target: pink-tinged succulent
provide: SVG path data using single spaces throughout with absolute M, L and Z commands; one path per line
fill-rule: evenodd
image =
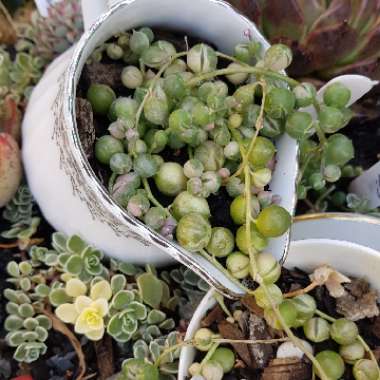
M 16 192 L 21 181 L 22 175 L 21 154 L 17 143 L 13 137 L 6 133 L 0 133 L 0 207 L 2 207 L 11 200 Z
M 284 1 L 276 0 L 229 0 L 252 19 L 253 19 L 271 43 L 283 42 L 293 48 L 294 58 L 293 63 L 288 71 L 291 76 L 305 76 L 313 73 L 324 79 L 347 73 L 357 73 L 367 75 L 373 79 L 380 79 L 380 0 L 288 0 Z

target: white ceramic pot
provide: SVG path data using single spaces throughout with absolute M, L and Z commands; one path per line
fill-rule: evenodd
M 138 264 L 152 263 L 156 265 L 167 264 L 175 259 L 191 267 L 202 276 L 213 270 L 212 265 L 200 258 L 194 264 L 186 251 L 147 228 L 139 221 L 131 217 L 111 199 L 106 189 L 101 185 L 86 159 L 80 144 L 75 118 L 75 97 L 77 83 L 84 65 L 91 52 L 115 33 L 145 25 L 153 27 L 163 27 L 183 32 L 193 36 L 202 38 L 213 43 L 223 52 L 232 53 L 234 45 L 247 40 L 247 32 L 267 48 L 268 44 L 250 21 L 237 12 L 228 4 L 220 0 L 122 0 L 98 19 L 73 50 L 67 52 L 53 63 L 33 92 L 25 117 L 23 127 L 23 156 L 28 182 L 34 196 L 47 220 L 57 229 L 67 234 L 79 234 L 87 241 L 113 257 Z M 292 212 L 295 202 L 295 179 L 297 171 L 297 143 L 284 135 L 277 142 L 279 160 L 271 187 L 273 191 L 282 195 L 282 205 Z M 289 239 L 287 235 L 279 239 L 273 239 L 275 244 L 283 244 L 281 239 Z
M 289 251 L 285 267 L 290 268 L 296 267 L 311 273 L 318 266 L 324 264 L 328 264 L 342 273 L 351 276 L 365 278 L 380 293 L 380 252 L 374 250 L 370 248 L 346 241 L 341 241 L 325 239 L 309 239 L 307 240 L 293 241 L 290 245 Z M 214 291 L 212 288 L 205 296 L 196 310 L 191 320 L 186 333 L 185 340 L 192 339 L 195 333 L 199 328 L 202 320 L 206 315 L 208 311 L 216 305 L 216 301 L 213 297 Z M 188 374 L 188 369 L 193 362 L 196 352 L 194 348 L 190 347 L 186 347 L 182 349 L 180 357 L 178 380 L 184 380 Z

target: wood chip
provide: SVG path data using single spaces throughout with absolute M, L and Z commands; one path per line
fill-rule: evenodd
M 275 359 L 270 362 L 269 366 L 265 368 L 261 378 L 261 380 L 310 380 L 312 377 L 311 369 L 311 365 L 297 358 L 287 358 L 283 359 Z
M 250 344 L 249 347 L 253 361 L 253 368 L 262 369 L 267 366 L 269 361 L 273 358 L 274 354 L 273 346 L 269 344 Z M 267 325 L 264 319 L 259 317 L 255 314 L 251 313 L 249 320 L 249 339 L 254 340 L 263 340 L 272 338 L 267 328 Z
M 80 98 L 76 98 L 76 115 L 78 131 L 80 139 L 82 146 L 87 158 L 91 158 L 93 154 L 93 148 L 95 140 L 95 129 L 94 124 L 93 113 L 91 105 L 86 99 Z
M 216 305 L 207 315 L 201 322 L 201 326 L 204 327 L 210 327 L 212 324 L 221 322 L 221 321 L 225 319 L 224 313 L 220 306 L 221 305 Z
M 253 296 L 247 295 L 246 295 L 241 299 L 241 303 L 252 313 L 257 315 L 262 318 L 264 317 L 264 312 L 262 308 L 258 306 Z
M 242 340 L 246 338 L 241 331 L 237 325 L 230 323 L 224 320 L 218 324 L 218 328 L 219 332 L 223 338 L 227 339 L 236 340 Z M 250 352 L 249 347 L 247 344 L 238 343 L 234 343 L 230 345 L 232 345 L 236 352 L 239 356 L 244 362 L 247 366 L 253 368 L 254 363 L 253 363 Z
M 379 315 L 379 309 L 377 303 L 378 293 L 371 289 L 367 281 L 360 279 L 353 279 L 351 283 L 345 285 L 346 293 L 345 295 L 337 299 L 336 308 L 337 312 L 343 315 L 349 320 L 356 321 L 366 318 L 371 318 Z

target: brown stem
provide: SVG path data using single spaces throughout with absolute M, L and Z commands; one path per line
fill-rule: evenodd
M 95 350 L 97 359 L 98 372 L 98 380 L 105 380 L 111 377 L 114 373 L 113 351 L 112 340 L 109 335 L 105 335 L 102 340 L 95 342 L 94 343 Z
M 78 358 L 79 366 L 79 374 L 76 380 L 83 380 L 84 376 L 86 372 L 86 365 L 85 358 L 80 342 L 67 326 L 50 311 L 45 309 L 41 312 L 51 319 L 52 323 L 52 326 L 55 331 L 59 332 L 64 335 L 68 338 L 76 353 Z
M 284 298 L 291 298 L 295 297 L 299 295 L 305 294 L 311 291 L 317 287 L 319 286 L 319 284 L 315 282 L 311 282 L 307 287 L 290 292 L 284 294 Z
M 18 241 L 16 242 L 4 244 L 0 244 L 0 249 L 6 249 L 15 248 L 19 247 L 20 242 Z M 45 241 L 44 240 L 43 238 L 35 238 L 29 240 L 28 243 L 27 247 L 31 246 L 32 245 L 38 245 Z

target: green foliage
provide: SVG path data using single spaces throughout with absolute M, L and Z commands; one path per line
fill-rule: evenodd
M 30 224 L 34 209 L 34 200 L 31 193 L 29 189 L 26 185 L 22 185 L 18 188 L 17 192 L 13 198 L 5 207 L 2 214 L 3 218 L 13 224 L 20 223 L 26 224 Z
M 1 233 L 1 237 L 8 239 L 13 239 L 17 238 L 19 242 L 20 249 L 25 249 L 29 244 L 29 242 L 33 235 L 36 233 L 41 220 L 39 217 L 33 217 L 27 222 L 21 221 L 16 223 L 12 225 L 10 229 Z
M 155 364 L 159 358 L 159 363 L 158 367 L 160 374 L 165 376 L 169 379 L 176 379 L 176 375 L 178 371 L 178 361 L 180 352 L 180 348 L 171 350 L 170 349 L 176 345 L 179 337 L 177 332 L 174 331 L 165 336 L 161 336 L 147 343 L 145 340 L 137 340 L 133 346 L 133 355 L 135 359 L 138 359 L 146 363 Z M 123 362 L 123 369 L 126 364 L 128 362 Z M 165 350 L 168 350 L 167 354 L 163 354 Z

